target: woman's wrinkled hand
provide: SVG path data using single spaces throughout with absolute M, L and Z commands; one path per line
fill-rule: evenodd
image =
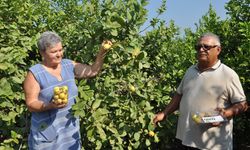
M 104 40 L 101 45 L 101 49 L 108 51 L 112 46 L 113 45 L 111 41 L 109 40 Z
M 54 109 L 58 109 L 63 108 L 67 106 L 68 105 L 64 103 L 58 104 L 57 104 L 53 102 L 49 103 L 49 106 L 47 107 L 50 107 Z

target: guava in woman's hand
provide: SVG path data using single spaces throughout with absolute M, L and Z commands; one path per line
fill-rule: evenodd
M 108 40 L 106 40 L 102 42 L 102 48 L 105 50 L 109 50 L 112 46 L 112 42 Z

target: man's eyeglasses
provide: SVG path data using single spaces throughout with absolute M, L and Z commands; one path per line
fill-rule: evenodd
M 208 51 L 213 48 L 217 47 L 219 45 L 210 45 L 202 44 L 199 44 L 195 45 L 195 50 L 198 51 L 202 48 L 206 51 Z

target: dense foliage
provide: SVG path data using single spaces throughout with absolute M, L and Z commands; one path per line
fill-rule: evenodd
M 73 108 L 75 114 L 81 118 L 81 129 L 83 149 L 166 149 L 172 145 L 175 134 L 176 120 L 178 113 L 172 115 L 157 128 L 153 127 L 152 120 L 155 113 L 163 109 L 170 100 L 172 95 L 188 67 L 195 62 L 195 52 L 193 46 L 198 36 L 204 32 L 214 32 L 220 36 L 223 47 L 221 58 L 223 62 L 234 69 L 239 75 L 248 99 L 250 95 L 249 61 L 250 53 L 250 25 L 249 0 L 231 0 L 225 5 L 229 17 L 223 21 L 218 17 L 212 6 L 196 25 L 196 30 L 186 29 L 185 36 L 181 37 L 177 26 L 171 21 L 168 27 L 165 21 L 155 18 L 150 21 L 153 28 L 150 32 L 141 28 L 147 19 L 147 11 L 144 7 L 148 4 L 148 0 L 107 0 L 103 1 L 95 0 L 25 0 L 21 1 L 15 0 L 0 0 L 0 89 L 0 149 L 27 149 L 27 138 L 29 130 L 29 124 L 30 114 L 25 105 L 22 83 L 29 67 L 41 60 L 37 49 L 36 42 L 41 32 L 48 30 L 52 30 L 56 32 L 62 37 L 65 51 L 65 57 L 77 61 L 91 64 L 101 42 L 105 39 L 111 39 L 115 45 L 111 51 L 107 54 L 103 70 L 96 78 L 76 81 L 78 86 L 79 92 L 77 103 Z M 249 122 L 250 116 L 248 112 L 235 118 L 235 148 L 244 148 L 249 144 L 250 126 Z M 166 1 L 162 0 L 162 5 L 157 11 L 159 15 L 165 13 Z M 157 134 L 153 137 L 148 135 L 148 131 L 153 131 Z M 135 92 L 130 88 L 135 87 Z

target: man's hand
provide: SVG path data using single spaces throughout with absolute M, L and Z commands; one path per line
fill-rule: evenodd
M 166 117 L 164 113 L 165 112 L 158 112 L 160 113 L 156 114 L 153 120 L 154 126 L 157 126 L 157 122 L 161 121 Z
M 224 108 L 216 108 L 215 111 L 218 111 L 218 115 L 223 116 L 221 117 L 227 120 L 228 119 L 226 115 L 224 114 L 226 113 Z M 214 127 L 218 127 L 223 125 L 222 124 L 225 122 L 215 122 L 213 123 L 210 124 Z

